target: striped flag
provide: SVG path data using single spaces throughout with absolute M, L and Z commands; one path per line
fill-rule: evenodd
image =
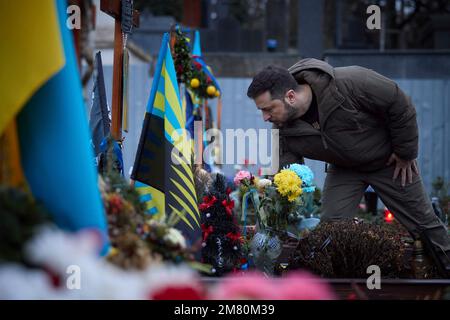
M 200 215 L 198 209 L 191 163 L 191 142 L 188 138 L 186 127 L 186 110 L 182 105 L 174 66 L 169 45 L 169 34 L 164 34 L 146 113 L 143 127 L 131 178 L 136 181 L 136 189 L 141 192 L 141 200 L 146 202 L 148 213 L 159 216 L 164 216 L 173 212 L 180 216 L 181 220 L 179 227 L 191 243 L 195 242 L 201 235 L 200 226 Z
M 194 122 L 198 119 L 194 113 L 194 111 L 196 107 L 193 102 L 192 95 L 186 88 L 185 91 L 184 102 L 186 113 L 186 129 L 187 129 L 192 139 L 194 136 Z

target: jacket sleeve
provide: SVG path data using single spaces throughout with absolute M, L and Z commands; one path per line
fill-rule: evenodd
M 418 129 L 416 117 L 416 111 L 411 101 L 399 87 L 395 82 L 369 69 L 361 68 L 363 73 L 361 76 L 364 80 L 358 83 L 363 85 L 355 84 L 356 88 L 354 88 L 359 98 L 362 100 L 361 107 L 372 113 L 381 113 L 382 118 L 386 120 L 390 133 L 393 152 L 402 159 L 407 160 L 412 160 L 417 158 L 418 154 Z
M 287 149 L 284 137 L 280 137 L 279 148 L 279 170 L 280 170 L 289 165 L 295 163 L 304 164 L 304 158 L 297 155 L 291 151 Z

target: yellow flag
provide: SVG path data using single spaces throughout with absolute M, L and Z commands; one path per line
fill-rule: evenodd
M 59 26 L 55 0 L 20 0 L 16 1 L 2 0 L 0 4 L 0 38 L 3 44 L 0 50 L 0 95 L 1 99 L 0 108 L 0 136 L 6 128 L 9 123 L 31 97 L 46 81 L 63 67 L 65 62 Z
M 20 164 L 20 150 L 16 122 L 14 118 L 5 129 L 2 135 L 0 135 L 0 184 L 5 184 L 9 186 L 27 188 L 26 183 L 22 168 Z

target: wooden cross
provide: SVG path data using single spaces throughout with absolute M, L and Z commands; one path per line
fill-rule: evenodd
M 123 88 L 123 50 L 124 48 L 122 32 L 122 0 L 101 0 L 100 7 L 101 10 L 115 19 L 114 48 L 113 77 L 112 99 L 111 120 L 111 133 L 113 138 L 119 141 L 122 141 L 122 136 Z M 135 9 L 133 12 L 133 26 L 137 28 L 139 25 L 139 12 Z

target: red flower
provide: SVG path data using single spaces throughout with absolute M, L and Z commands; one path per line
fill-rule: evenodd
M 114 195 L 111 195 L 108 202 L 109 202 L 109 209 L 110 213 L 115 214 L 117 214 L 121 212 L 123 208 L 123 202 L 121 196 L 117 194 L 112 194 Z
M 195 67 L 199 70 L 201 70 L 202 67 L 201 64 L 195 61 L 193 63 Z
M 238 233 L 234 233 L 230 232 L 226 234 L 226 237 L 233 241 L 241 241 L 241 235 Z
M 208 237 L 214 230 L 213 226 L 208 226 L 207 228 L 205 224 L 202 224 L 201 226 L 203 237 L 203 241 L 207 241 L 206 240 Z
M 49 268 L 45 267 L 44 269 L 48 276 L 51 283 L 54 289 L 60 287 L 61 283 L 61 279 L 60 275 L 59 275 L 55 272 Z
M 199 205 L 199 209 L 202 211 L 203 211 L 211 207 L 217 200 L 217 199 L 214 195 L 213 197 L 205 196 L 203 199 L 203 203 Z
M 229 196 L 229 195 L 232 191 L 233 190 L 229 187 L 227 187 L 226 192 L 227 195 Z
M 177 287 L 167 287 L 155 292 L 150 294 L 149 298 L 153 300 L 200 300 L 204 299 L 204 295 L 202 291 L 196 288 L 189 286 L 181 286 Z
M 227 214 L 228 215 L 231 217 L 232 215 L 232 211 L 234 207 L 234 202 L 232 199 L 231 201 L 223 200 L 222 203 L 222 205 L 226 208 Z
M 346 299 L 349 300 L 357 300 L 357 296 L 354 292 L 350 292 L 352 293 L 349 293 Z

